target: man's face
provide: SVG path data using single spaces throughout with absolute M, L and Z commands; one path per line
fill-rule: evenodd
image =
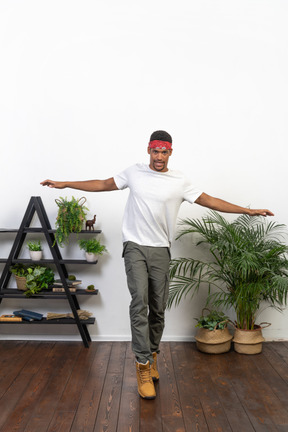
M 167 172 L 168 170 L 168 162 L 169 158 L 172 153 L 172 149 L 170 150 L 160 149 L 154 148 L 156 149 L 150 149 L 148 146 L 148 154 L 150 154 L 150 161 L 149 168 L 153 170 L 159 172 Z

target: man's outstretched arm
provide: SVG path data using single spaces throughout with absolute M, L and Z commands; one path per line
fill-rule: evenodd
M 270 210 L 266 209 L 251 209 L 232 204 L 221 199 L 210 196 L 203 192 L 196 200 L 195 202 L 200 205 L 208 208 L 214 210 L 227 213 L 247 214 L 251 216 L 275 216 Z
M 109 191 L 118 190 L 113 177 L 105 180 L 98 180 L 76 181 L 54 181 L 49 179 L 45 180 L 40 183 L 41 185 L 50 187 L 51 188 L 61 189 L 68 188 L 77 189 L 90 192 L 96 192 Z

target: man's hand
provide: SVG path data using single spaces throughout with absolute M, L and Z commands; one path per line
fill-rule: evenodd
M 270 210 L 266 209 L 247 209 L 248 214 L 251 216 L 274 216 L 274 215 Z
M 227 213 L 246 214 L 253 216 L 275 216 L 270 210 L 266 209 L 252 209 L 246 208 L 230 203 L 218 198 L 213 197 L 203 192 L 195 201 L 195 203 L 208 208 L 214 210 Z
M 116 185 L 113 177 L 103 180 L 97 180 L 75 181 L 63 181 L 59 182 L 59 181 L 48 180 L 48 179 L 40 183 L 41 185 L 59 189 L 70 188 L 90 192 L 94 192 L 111 191 L 118 190 L 117 185 Z
M 49 180 L 48 179 L 40 183 L 43 186 L 48 186 L 49 188 L 53 188 L 62 189 L 66 187 L 66 183 L 57 181 Z

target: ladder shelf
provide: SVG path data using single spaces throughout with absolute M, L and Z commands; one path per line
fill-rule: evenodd
M 0 234 L 7 233 L 17 233 L 10 252 L 8 258 L 0 258 L 0 263 L 5 263 L 0 280 L 0 303 L 5 299 L 22 298 L 27 300 L 40 299 L 67 299 L 74 318 L 61 318 L 48 320 L 44 318 L 40 321 L 0 321 L 0 324 L 72 324 L 76 325 L 82 339 L 84 346 L 88 348 L 91 341 L 91 337 L 87 328 L 87 324 L 94 324 L 96 318 L 92 317 L 85 320 L 80 319 L 77 312 L 80 308 L 78 301 L 77 296 L 91 296 L 98 294 L 98 289 L 92 292 L 88 292 L 82 289 L 78 289 L 74 292 L 70 291 L 67 283 L 68 273 L 66 265 L 88 265 L 95 264 L 98 262 L 90 263 L 85 260 L 75 259 L 63 259 L 57 243 L 55 243 L 55 234 L 56 230 L 52 229 L 44 207 L 40 196 L 31 197 L 19 229 L 10 229 L 0 228 Z M 51 290 L 44 290 L 39 293 L 28 298 L 23 295 L 23 291 L 18 290 L 14 288 L 7 288 L 11 275 L 10 266 L 17 263 L 28 263 L 32 261 L 28 258 L 20 259 L 19 256 L 26 237 L 27 233 L 43 233 L 50 250 L 52 257 L 51 259 L 42 259 L 38 261 L 33 261 L 33 264 L 40 265 L 52 264 L 56 266 L 59 277 L 64 288 L 64 292 L 55 292 Z M 36 212 L 40 221 L 41 227 L 30 227 L 33 217 Z M 81 234 L 100 234 L 100 230 L 90 231 L 82 229 Z

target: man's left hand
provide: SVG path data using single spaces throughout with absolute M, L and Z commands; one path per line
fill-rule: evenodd
M 248 214 L 251 216 L 265 216 L 263 217 L 270 216 L 274 216 L 274 215 L 270 210 L 266 209 L 249 209 Z

